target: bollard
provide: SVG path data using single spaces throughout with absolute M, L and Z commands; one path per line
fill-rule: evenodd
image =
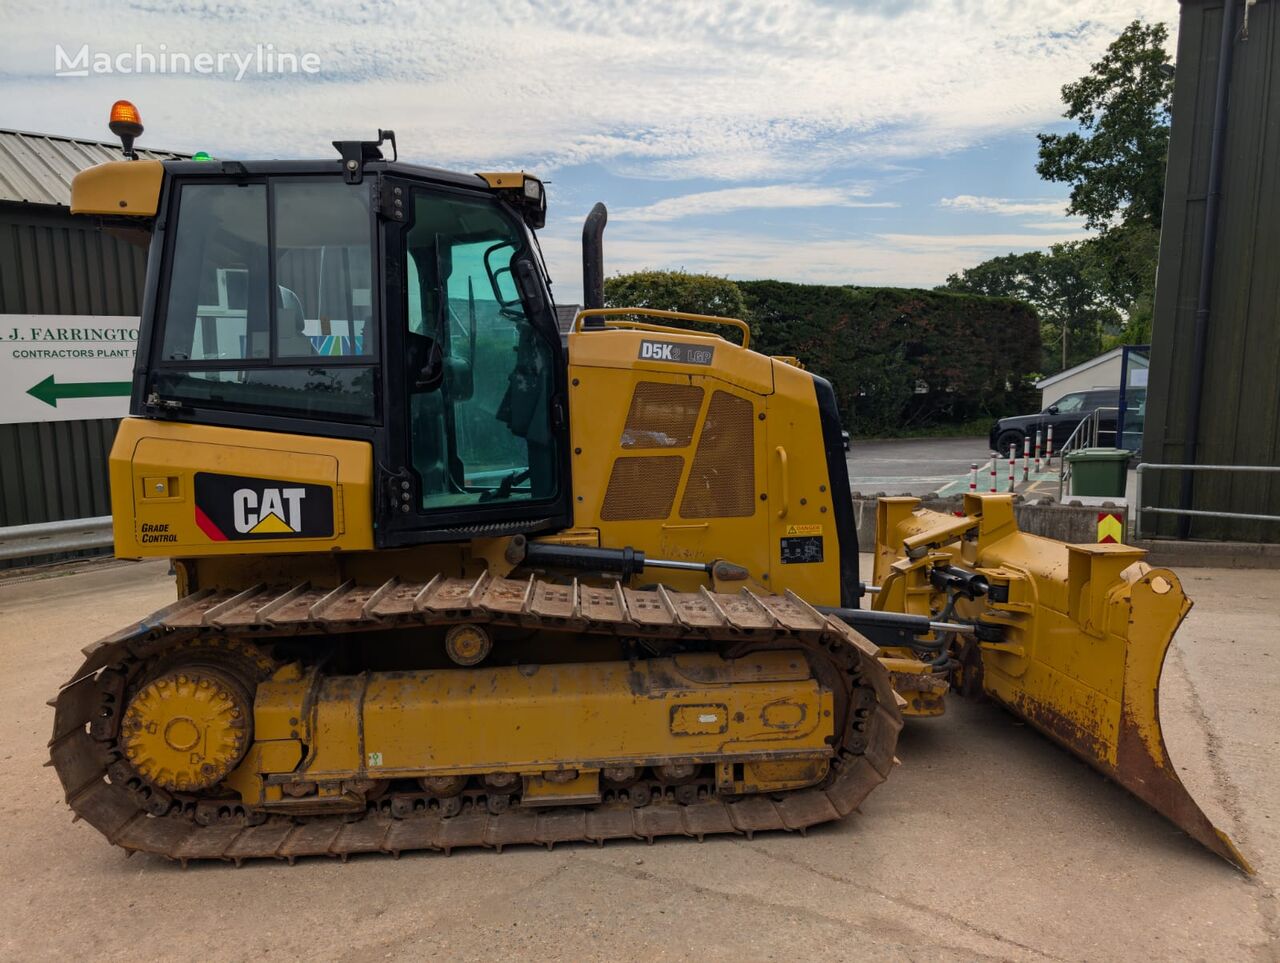
M 1008 492 L 1013 493 L 1015 489 L 1016 446 L 1010 445 L 1008 456 L 1008 481 L 1009 485 Z
M 997 482 L 998 474 L 997 469 L 998 453 L 993 450 L 990 454 L 990 493 L 997 493 Z
M 1053 449 L 1053 426 L 1049 425 L 1047 428 L 1046 455 L 1047 468 L 1051 469 L 1052 465 Z
M 1038 429 L 1036 433 L 1035 452 L 1035 473 L 1040 474 L 1042 469 L 1041 466 L 1042 439 L 1042 432 Z
M 1024 436 L 1023 455 L 1023 470 L 1022 474 L 1024 482 L 1029 480 L 1029 471 L 1030 451 L 1031 441 L 1029 436 Z
M 971 463 L 971 471 L 969 485 L 969 489 L 970 493 L 976 493 L 977 489 L 977 477 L 978 467 L 977 463 Z

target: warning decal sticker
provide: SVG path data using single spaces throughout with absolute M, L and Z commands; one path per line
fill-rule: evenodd
M 814 563 L 819 563 L 824 560 L 823 539 L 822 535 L 812 536 L 801 536 L 785 537 L 781 538 L 781 564 Z
M 787 525 L 784 534 L 786 536 L 810 536 L 823 534 L 823 526 L 820 524 L 795 524 L 791 525 Z

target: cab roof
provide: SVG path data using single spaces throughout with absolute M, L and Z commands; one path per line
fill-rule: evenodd
M 216 158 L 205 161 L 181 160 L 167 160 L 162 163 L 167 174 L 178 176 L 198 176 L 343 175 L 343 161 L 339 158 L 328 160 L 239 160 L 232 158 Z M 400 161 L 371 160 L 363 164 L 365 176 L 381 173 L 472 189 L 488 190 L 490 186 L 486 179 L 478 174 L 468 174 Z

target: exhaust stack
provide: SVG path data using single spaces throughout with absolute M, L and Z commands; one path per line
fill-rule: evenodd
M 602 239 L 608 216 L 606 205 L 597 201 L 584 222 L 582 238 L 583 282 L 584 307 L 588 309 L 604 307 L 604 272 Z

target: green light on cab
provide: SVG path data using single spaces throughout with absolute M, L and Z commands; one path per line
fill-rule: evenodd
M 211 156 L 205 151 L 198 151 L 192 156 L 192 160 L 195 161 L 207 162 L 212 160 Z

